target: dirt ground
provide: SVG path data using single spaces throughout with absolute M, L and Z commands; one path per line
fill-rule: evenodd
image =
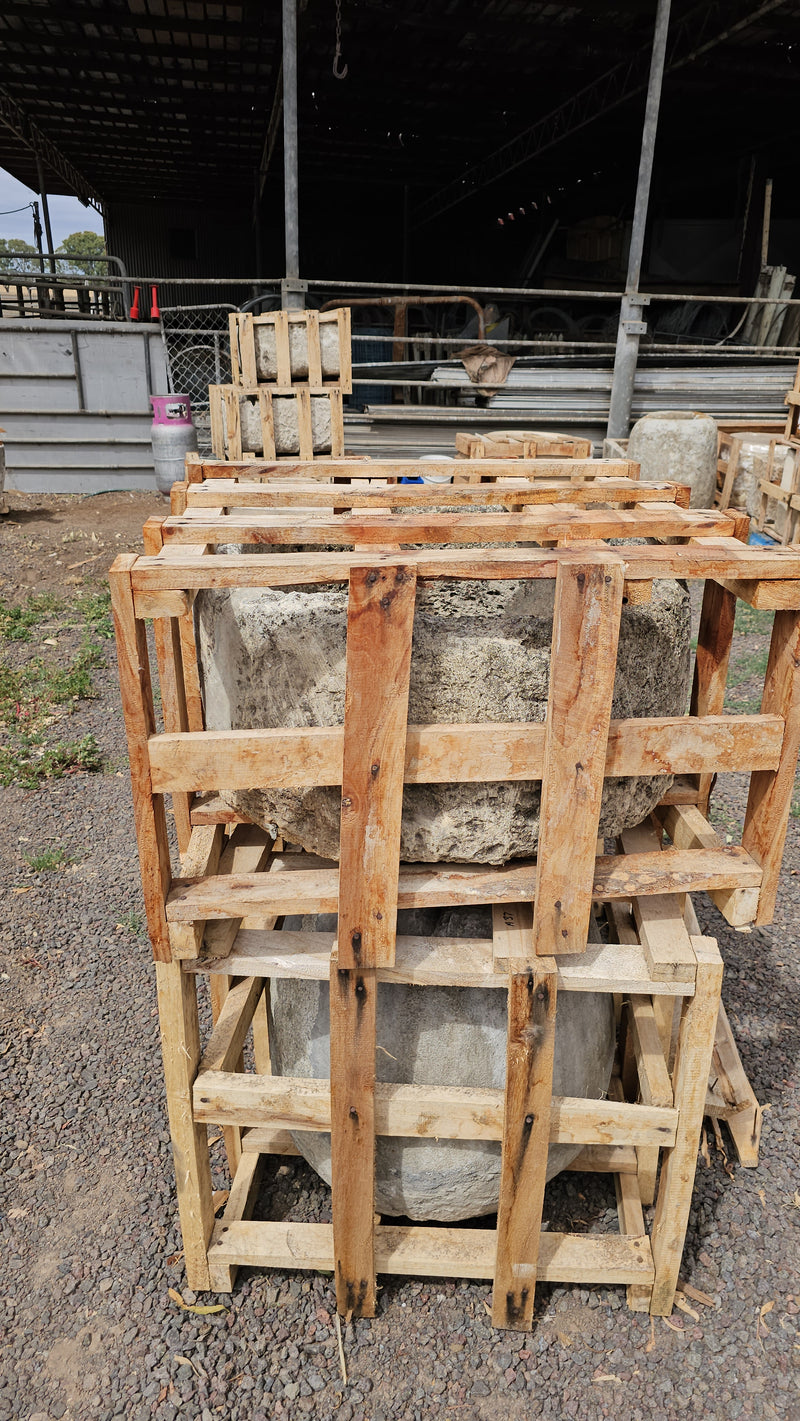
M 70 595 L 74 590 L 102 580 L 117 553 L 141 548 L 141 528 L 148 517 L 169 514 L 168 501 L 156 492 L 129 491 L 86 496 L 50 494 L 26 494 L 6 490 L 9 512 L 0 518 L 0 596 L 12 601 L 28 589 Z
M 701 1151 L 681 1277 L 706 1297 L 662 1320 L 626 1311 L 624 1287 L 538 1286 L 533 1330 L 524 1336 L 490 1329 L 488 1283 L 384 1278 L 377 1318 L 346 1330 L 347 1383 L 340 1370 L 332 1279 L 327 1275 L 241 1269 L 233 1295 L 195 1297 L 185 1285 L 161 1068 L 152 962 L 144 927 L 124 732 L 103 576 L 118 551 L 140 548 L 141 524 L 167 507 L 157 493 L 78 497 L 10 495 L 11 513 L 0 519 L 0 1304 L 0 1421 L 293 1421 L 304 1414 L 328 1421 L 527 1421 L 538 1417 L 666 1421 L 681 1417 L 798 1421 L 800 1414 L 800 794 L 793 807 L 775 923 L 748 935 L 731 930 L 704 894 L 696 902 L 702 930 L 718 938 L 726 966 L 723 993 L 746 1069 L 765 1111 L 760 1165 L 755 1171 L 739 1167 L 724 1125 L 719 1146 L 710 1131 Z M 544 1207 L 550 1227 L 595 1233 L 615 1226 L 614 1184 L 604 1176 L 566 1174 L 549 1184 Z M 258 1212 L 264 1218 L 330 1218 L 330 1192 L 302 1160 L 268 1162 Z M 737 622 L 729 701 L 732 709 L 756 709 L 768 640 L 768 617 L 743 611 Z M 720 833 L 738 842 L 744 805 L 743 777 L 731 775 L 716 786 L 713 817 Z M 214 1188 L 228 1187 L 221 1141 L 213 1132 Z

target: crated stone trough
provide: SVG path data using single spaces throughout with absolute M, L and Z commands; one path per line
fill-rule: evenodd
M 214 730 L 335 725 L 343 722 L 347 594 L 344 588 L 203 590 L 195 603 L 207 729 Z M 543 722 L 546 717 L 555 585 L 550 581 L 491 582 L 477 581 L 425 584 L 417 591 L 408 718 L 413 723 L 484 722 L 490 738 L 492 722 Z M 505 1069 L 506 993 L 497 989 L 421 988 L 385 984 L 379 992 L 377 1071 L 381 1080 L 425 1084 L 502 1087 Z M 540 783 L 409 785 L 404 792 L 400 856 L 406 861 L 501 863 L 536 853 L 539 829 Z M 377 1157 L 377 1208 L 385 1213 L 451 1221 L 495 1210 L 499 1178 L 499 1143 L 381 1139 Z M 615 718 L 683 714 L 689 691 L 690 611 L 688 591 L 674 580 L 654 582 L 651 603 L 623 608 L 612 713 Z M 555 1093 L 600 1098 L 607 1092 L 613 1055 L 613 1014 L 608 996 L 561 993 L 557 1017 Z M 290 792 L 264 786 L 222 794 L 244 816 L 325 858 L 338 858 L 340 792 L 335 786 Z M 290 980 L 273 984 L 274 1067 L 279 1073 L 323 1078 L 329 1074 L 328 984 Z M 607 779 L 603 792 L 601 832 L 610 836 L 643 820 L 670 785 L 665 777 Z M 491 937 L 489 910 L 448 910 L 400 916 L 398 930 L 414 936 Z M 295 1136 L 301 1152 L 324 1177 L 330 1178 L 329 1138 L 306 1133 Z M 551 1146 L 548 1177 L 567 1165 L 580 1147 Z

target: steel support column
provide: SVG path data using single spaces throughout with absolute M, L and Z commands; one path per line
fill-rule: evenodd
M 625 291 L 621 305 L 607 431 L 607 438 L 624 438 L 628 435 L 640 336 L 646 332 L 646 324 L 640 317 L 646 299 L 638 295 L 645 234 L 670 13 L 671 0 L 658 0 L 650 69 Z
M 297 53 L 297 0 L 282 0 L 283 86 L 284 188 L 285 240 L 285 277 L 282 283 L 282 306 L 289 308 L 303 307 L 305 286 L 299 279 L 299 190 L 298 167 L 298 98 Z

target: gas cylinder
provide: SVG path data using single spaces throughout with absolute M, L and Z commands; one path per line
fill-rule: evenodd
M 153 409 L 153 420 L 151 428 L 151 437 L 157 488 L 163 495 L 169 495 L 173 483 L 185 478 L 185 455 L 198 449 L 197 433 L 192 421 L 190 398 L 183 393 L 164 396 L 150 396 Z

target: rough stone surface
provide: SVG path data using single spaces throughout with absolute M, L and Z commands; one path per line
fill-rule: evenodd
M 299 453 L 298 404 L 295 396 L 272 396 L 272 407 L 276 453 L 290 455 Z M 243 452 L 263 453 L 263 439 L 261 417 L 258 400 L 248 394 L 240 397 L 240 413 L 242 448 Z M 331 409 L 330 398 L 326 395 L 312 396 L 310 401 L 313 446 L 315 452 L 329 451 L 331 447 Z
M 687 411 L 660 411 L 648 414 L 636 422 L 631 431 L 628 449 L 629 457 L 641 463 L 641 480 L 652 481 L 674 480 L 691 485 L 691 507 L 713 508 L 716 484 L 717 430 L 715 420 L 709 415 Z
M 345 678 L 346 598 L 345 590 L 245 590 L 200 592 L 196 605 L 208 729 L 330 725 L 342 722 Z M 419 589 L 414 631 L 409 714 L 410 723 L 545 721 L 552 631 L 553 586 L 552 582 L 477 582 L 433 584 Z M 401 855 L 405 861 L 463 861 L 499 863 L 535 852 L 539 830 L 539 782 L 407 786 L 404 792 Z M 675 581 L 656 582 L 651 604 L 623 609 L 613 708 L 614 717 L 683 714 L 688 698 L 690 615 L 688 592 Z M 262 788 L 225 795 L 242 814 L 327 857 L 338 858 L 340 792 L 332 787 L 293 791 Z M 667 778 L 609 779 L 604 787 L 601 830 L 610 835 L 645 818 L 668 786 Z
M 507 1029 L 507 992 L 497 989 L 416 987 L 385 983 L 379 986 L 376 1065 L 378 1079 L 384 1082 L 503 1088 L 505 1081 Z M 376 1145 L 376 1209 L 387 1214 L 448 1222 L 496 1212 L 500 1177 L 500 1142 L 393 1138 L 382 1137 Z M 554 1094 L 599 1099 L 607 1093 L 614 1053 L 615 1033 L 611 995 L 559 992 L 554 1067 Z M 331 1072 L 328 982 L 276 980 L 272 983 L 270 1039 L 275 1073 L 306 1078 L 328 1078 Z M 413 936 L 491 938 L 491 909 L 401 910 L 397 931 Z M 331 1178 L 330 1135 L 300 1131 L 293 1137 L 302 1154 L 328 1184 Z M 580 1152 L 580 1145 L 550 1146 L 547 1175 L 550 1180 Z M 287 921 L 287 925 L 335 932 L 335 914 Z
M 274 326 L 256 324 L 254 328 L 257 372 L 259 381 L 274 382 L 277 378 L 277 364 L 275 330 Z M 327 378 L 334 378 L 340 374 L 340 355 L 337 323 L 321 322 L 319 328 L 322 375 Z M 294 380 L 308 380 L 308 352 L 307 329 L 305 323 L 289 322 L 289 341 L 291 372 Z

